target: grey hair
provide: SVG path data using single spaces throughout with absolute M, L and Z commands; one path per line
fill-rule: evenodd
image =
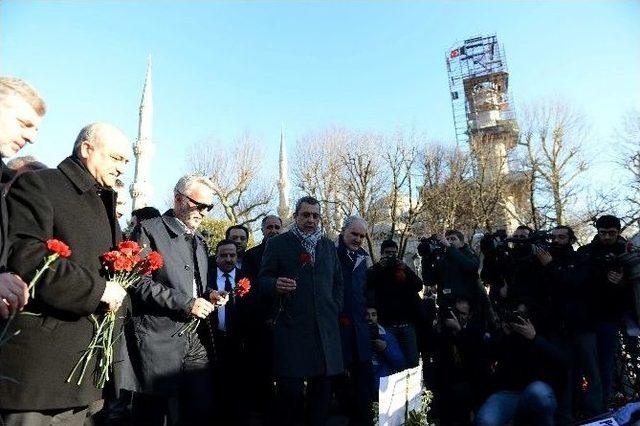
M 14 158 L 7 163 L 7 168 L 16 171 L 23 169 L 25 170 L 36 170 L 47 169 L 47 166 L 43 163 L 37 160 L 34 156 L 28 155 Z
M 72 153 L 75 157 L 79 157 L 80 153 L 80 148 L 83 142 L 88 141 L 92 141 L 94 140 L 99 129 L 104 123 L 92 123 L 82 128 L 79 133 L 74 144 Z
M 268 219 L 273 218 L 279 220 L 282 227 L 282 220 L 279 216 L 275 215 L 267 215 L 262 219 L 261 223 L 261 227 L 263 227 Z
M 183 194 L 190 188 L 197 184 L 203 185 L 213 191 L 214 187 L 213 184 L 209 178 L 200 174 L 187 174 L 180 178 L 176 184 L 174 188 L 174 195 L 179 193 Z
M 368 228 L 368 224 L 366 220 L 365 220 L 361 217 L 356 215 L 352 215 L 344 219 L 342 229 L 340 230 L 344 231 L 354 225 L 355 223 L 360 222 L 364 225 L 365 228 Z
M 43 99 L 33 87 L 23 80 L 18 78 L 4 76 L 0 78 L 0 100 L 7 96 L 16 95 L 21 97 L 28 103 L 29 103 L 36 113 L 41 117 L 45 115 L 46 111 L 46 105 Z

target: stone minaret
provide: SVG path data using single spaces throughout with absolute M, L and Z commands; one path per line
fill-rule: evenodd
M 285 143 L 283 130 L 281 127 L 279 160 L 279 175 L 278 184 L 279 196 L 278 215 L 283 221 L 287 221 L 290 212 L 289 203 L 288 201 L 289 185 L 287 174 L 287 160 L 285 148 Z
M 134 181 L 130 188 L 130 193 L 132 200 L 132 210 L 134 210 L 151 205 L 152 187 L 150 183 L 150 174 L 151 158 L 153 154 L 154 148 L 152 141 L 153 107 L 152 88 L 151 58 L 149 55 L 147 69 L 140 107 L 138 137 L 133 147 L 135 159 L 135 166 Z

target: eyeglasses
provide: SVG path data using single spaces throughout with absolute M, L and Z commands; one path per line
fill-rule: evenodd
M 202 210 L 211 211 L 214 206 L 211 204 L 207 204 L 199 202 L 195 200 L 187 195 L 183 193 L 178 192 L 178 193 L 186 198 L 192 203 L 193 203 L 195 208 L 202 211 Z
M 599 231 L 598 229 L 598 234 L 602 236 L 615 236 L 617 235 L 619 231 L 615 230 L 606 230 L 600 229 Z

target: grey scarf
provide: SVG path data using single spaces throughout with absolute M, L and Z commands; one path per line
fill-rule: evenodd
M 291 228 L 291 232 L 298 238 L 301 244 L 306 252 L 310 253 L 315 262 L 315 249 L 318 242 L 322 236 L 322 231 L 318 228 L 314 233 L 310 234 L 306 234 L 294 223 L 293 227 Z

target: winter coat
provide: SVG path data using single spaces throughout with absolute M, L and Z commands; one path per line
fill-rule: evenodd
M 112 249 L 120 240 L 122 234 L 115 216 L 116 194 L 112 189 L 99 187 L 96 181 L 78 160 L 68 157 L 54 169 L 23 173 L 14 182 L 7 197 L 10 218 L 9 229 L 10 248 L 7 268 L 29 282 L 48 254 L 45 241 L 53 238 L 61 240 L 69 246 L 72 252 L 69 258 L 59 258 L 50 270 L 46 271 L 35 288 L 35 296 L 24 309 L 30 313 L 17 314 L 10 330 L 20 330 L 19 334 L 10 338 L 0 350 L 0 373 L 15 380 L 0 380 L 0 409 L 37 411 L 83 407 L 102 398 L 102 390 L 95 387 L 93 377 L 95 358 L 90 362 L 83 382 L 78 386 L 74 380 L 67 384 L 67 378 L 94 336 L 94 325 L 89 316 L 105 312 L 100 300 L 105 290 L 106 280 L 101 274 L 100 255 Z
M 369 331 L 366 320 L 366 309 L 367 305 L 366 294 L 367 263 L 368 255 L 365 250 L 361 248 L 355 252 L 349 253 L 341 237 L 338 242 L 337 251 L 341 266 L 344 290 L 344 307 L 340 315 L 340 328 L 342 343 L 343 358 L 345 362 L 345 366 L 352 362 L 367 361 L 371 360 L 371 343 L 369 337 Z
M 173 210 L 169 210 L 160 217 L 145 220 L 133 231 L 132 239 L 149 250 L 156 250 L 163 256 L 163 267 L 141 281 L 131 292 L 133 307 L 132 330 L 128 330 L 131 356 L 139 386 L 134 383 L 129 384 L 129 390 L 167 395 L 177 392 L 179 385 L 179 378 L 188 348 L 188 334 L 179 335 L 178 331 L 192 318 L 190 312 L 195 301 L 194 292 L 194 274 L 196 267 L 194 262 L 193 237 L 196 241 L 197 269 L 202 287 L 198 291 L 199 295 L 203 293 L 210 278 L 208 255 L 204 239 L 200 234 L 190 235 L 174 215 Z M 208 322 L 202 321 L 199 331 L 207 335 L 210 327 Z
M 315 261 L 311 266 L 303 264 L 301 257 L 305 251 L 295 235 L 290 231 L 269 239 L 266 246 L 259 276 L 260 290 L 270 295 L 277 294 L 275 286 L 278 277 L 296 278 L 298 288 L 286 295 L 278 295 L 281 311 L 276 314 L 273 333 L 274 359 L 274 373 L 276 377 L 298 378 L 325 375 L 335 375 L 343 372 L 343 363 L 338 318 L 343 306 L 343 287 L 342 274 L 334 243 L 325 237 L 321 238 L 315 248 Z

